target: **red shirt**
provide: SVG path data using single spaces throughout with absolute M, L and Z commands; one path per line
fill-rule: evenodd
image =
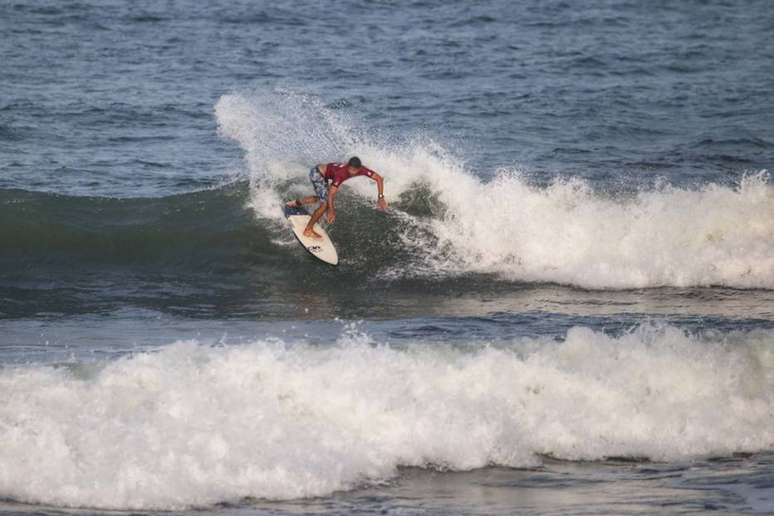
M 361 167 L 357 174 L 353 176 L 349 175 L 347 163 L 329 163 L 324 166 L 324 178 L 331 183 L 332 186 L 338 187 L 345 181 L 352 177 L 361 176 L 373 177 L 375 172 L 365 167 Z

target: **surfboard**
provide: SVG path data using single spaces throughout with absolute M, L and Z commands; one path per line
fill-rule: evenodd
M 284 206 L 284 213 L 286 218 L 290 223 L 291 228 L 295 236 L 301 245 L 311 254 L 316 258 L 331 265 L 338 265 L 338 257 L 336 249 L 326 231 L 319 224 L 315 224 L 314 230 L 323 237 L 320 239 L 304 236 L 303 232 L 311 217 L 307 211 L 302 207 L 292 207 Z

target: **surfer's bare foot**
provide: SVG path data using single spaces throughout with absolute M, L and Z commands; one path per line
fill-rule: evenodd
M 311 228 L 308 228 L 303 231 L 304 236 L 313 238 L 317 239 L 321 239 L 322 237 L 321 235 L 316 232 Z

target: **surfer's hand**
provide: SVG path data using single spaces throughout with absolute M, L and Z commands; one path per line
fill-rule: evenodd
M 386 200 L 384 198 L 380 198 L 377 202 L 377 209 L 384 211 L 386 210 L 388 205 L 387 204 Z
M 333 209 L 328 209 L 326 215 L 326 217 L 327 223 L 331 224 L 335 221 L 336 215 Z

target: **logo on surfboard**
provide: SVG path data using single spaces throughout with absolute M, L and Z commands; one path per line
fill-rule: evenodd
M 315 245 L 311 246 L 310 246 L 307 248 L 309 252 L 316 253 L 320 252 L 323 249 L 319 246 Z

